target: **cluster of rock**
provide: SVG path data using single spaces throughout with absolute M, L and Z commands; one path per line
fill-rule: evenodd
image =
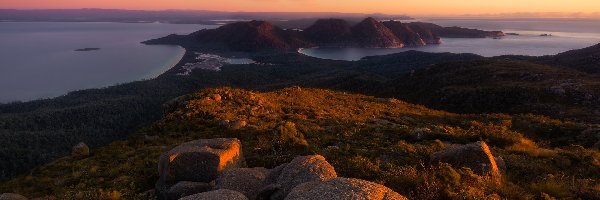
M 205 139 L 188 142 L 174 148 L 161 156 L 159 164 L 159 179 L 156 185 L 156 192 L 158 199 L 165 200 L 179 199 L 188 200 L 228 200 L 250 200 L 257 199 L 280 200 L 321 199 L 363 199 L 386 200 L 407 199 L 401 195 L 382 185 L 363 180 L 337 177 L 334 167 L 322 156 L 318 155 L 296 157 L 290 162 L 272 169 L 260 168 L 245 168 L 245 163 L 239 139 L 216 138 L 218 139 Z

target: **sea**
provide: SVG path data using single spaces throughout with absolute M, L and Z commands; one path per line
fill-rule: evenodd
M 144 45 L 139 42 L 172 34 L 186 34 L 199 30 L 219 27 L 214 25 L 147 23 L 99 23 L 77 22 L 0 22 L 0 103 L 57 97 L 76 90 L 105 87 L 117 84 L 153 78 L 173 67 L 181 58 L 186 51 L 180 47 L 163 45 Z M 489 30 L 501 30 L 508 33 L 519 33 L 498 39 L 487 38 L 481 39 L 460 39 L 442 38 L 443 44 L 416 48 L 389 49 L 385 48 L 320 48 L 300 49 L 300 53 L 319 58 L 339 60 L 358 60 L 366 56 L 382 55 L 412 50 L 432 52 L 475 53 L 483 56 L 514 55 L 529 55 L 533 56 L 550 55 L 574 49 L 582 48 L 600 43 L 600 21 L 579 19 L 509 19 L 441 19 L 425 18 L 415 20 L 429 22 L 447 26 L 457 26 Z M 545 34 L 553 36 L 539 36 Z
M 489 57 L 504 55 L 524 55 L 535 56 L 552 55 L 566 51 L 583 48 L 600 43 L 600 20 L 588 19 L 455 19 L 424 19 L 410 20 L 415 21 L 431 22 L 445 27 L 456 26 L 486 30 L 498 30 L 508 33 L 515 33 L 519 35 L 508 35 L 499 39 L 488 38 L 470 39 L 442 38 L 442 44 L 415 48 L 314 48 L 300 49 L 299 52 L 309 56 L 326 59 L 339 60 L 359 60 L 367 56 L 383 55 L 413 50 L 427 52 L 471 53 Z
M 175 65 L 185 53 L 184 49 L 178 46 L 158 45 L 145 45 L 140 42 L 173 34 L 188 34 L 201 29 L 218 27 L 210 25 L 180 24 L 150 23 L 99 23 L 77 22 L 0 22 L 0 103 L 31 100 L 55 97 L 77 90 L 110 86 L 117 84 L 153 78 L 161 74 Z

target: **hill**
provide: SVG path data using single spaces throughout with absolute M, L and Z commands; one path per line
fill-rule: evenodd
M 585 72 L 590 73 L 600 73 L 600 44 L 598 44 L 593 46 L 581 49 L 573 50 L 565 52 L 552 56 L 542 57 L 540 62 L 552 65 L 558 65 L 575 69 Z
M 587 125 L 561 121 L 533 115 L 475 114 L 463 115 L 434 110 L 393 99 L 384 99 L 361 95 L 324 90 L 293 87 L 270 92 L 258 92 L 227 88 L 205 89 L 178 99 L 165 107 L 169 111 L 159 122 L 138 131 L 127 140 L 115 142 L 108 146 L 92 149 L 92 156 L 83 159 L 67 157 L 34 170 L 31 174 L 0 184 L 0 190 L 20 193 L 32 197 L 52 195 L 61 199 L 83 198 L 87 199 L 106 198 L 144 199 L 151 197 L 146 191 L 154 187 L 154 182 L 159 178 L 156 169 L 159 156 L 164 151 L 184 142 L 200 138 L 235 137 L 242 141 L 244 154 L 249 167 L 258 166 L 273 167 L 289 161 L 297 155 L 321 154 L 333 165 L 340 176 L 364 179 L 381 183 L 399 193 L 413 199 L 482 198 L 533 199 L 545 197 L 591 199 L 598 198 L 600 194 L 597 183 L 600 179 L 600 153 L 590 149 L 585 134 L 591 130 Z M 470 169 L 429 162 L 431 155 L 435 152 L 455 146 L 483 140 L 489 144 L 494 155 L 502 158 L 506 166 L 501 183 L 491 181 L 489 177 L 477 175 Z M 236 123 L 243 121 L 242 126 L 227 126 L 227 122 Z
M 475 60 L 441 63 L 416 70 L 412 73 L 403 76 L 377 87 L 384 88 L 377 91 L 376 95 L 390 95 L 410 101 L 440 109 L 463 113 L 497 112 L 510 113 L 536 113 L 563 119 L 582 120 L 600 124 L 600 82 L 597 75 L 583 73 L 572 69 L 555 67 L 520 61 L 490 60 Z
M 146 44 L 174 44 L 186 47 L 193 46 L 210 50 L 247 51 L 247 52 L 268 50 L 273 51 L 293 51 L 299 48 L 305 48 L 321 46 L 330 47 L 352 47 L 375 48 L 400 48 L 405 46 L 421 46 L 429 44 L 441 44 L 440 36 L 445 37 L 465 38 L 496 37 L 504 34 L 499 31 L 486 31 L 454 27 L 443 27 L 428 23 L 414 22 L 406 24 L 394 21 L 381 22 L 373 18 L 369 17 L 352 26 L 347 21 L 340 19 L 320 19 L 304 30 L 296 29 L 282 29 L 266 21 L 235 22 L 212 30 L 202 30 L 186 36 L 173 35 L 144 42 Z
M 471 54 L 431 53 L 412 51 L 391 55 L 371 57 L 355 62 L 324 60 L 293 53 L 263 53 L 245 54 L 258 63 L 242 65 L 225 65 L 218 71 L 196 69 L 186 76 L 177 75 L 186 62 L 194 62 L 196 48 L 188 46 L 188 50 L 182 61 L 174 68 L 155 79 L 124 84 L 106 88 L 79 91 L 57 98 L 20 103 L 0 104 L 0 179 L 7 179 L 16 175 L 27 173 L 30 169 L 68 154 L 72 146 L 83 141 L 94 147 L 106 145 L 112 141 L 126 138 L 128 134 L 161 118 L 160 105 L 171 99 L 203 88 L 225 86 L 267 91 L 296 85 L 300 86 L 353 92 L 382 97 L 392 97 L 438 109 L 445 109 L 460 113 L 489 113 L 494 112 L 518 114 L 533 113 L 564 120 L 598 124 L 597 112 L 598 82 L 596 75 L 587 74 L 563 67 L 535 64 L 531 61 L 507 61 L 502 58 L 485 58 Z

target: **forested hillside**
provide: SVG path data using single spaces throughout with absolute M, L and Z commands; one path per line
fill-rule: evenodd
M 175 75 L 176 68 L 155 79 L 130 83 L 101 89 L 78 91 L 58 98 L 0 105 L 0 174 L 3 179 L 27 172 L 32 168 L 67 154 L 72 146 L 82 141 L 94 147 L 105 145 L 114 140 L 126 138 L 129 133 L 159 119 L 162 113 L 161 106 L 168 100 L 203 88 L 226 86 L 264 91 L 293 86 L 320 88 L 354 92 L 381 97 L 394 97 L 416 103 L 460 113 L 537 113 L 560 119 L 598 123 L 598 76 L 559 67 L 532 64 L 524 61 L 506 61 L 502 58 L 483 58 L 472 54 L 426 53 L 410 51 L 403 53 L 384 56 L 371 57 L 355 62 L 325 60 L 304 56 L 295 52 L 245 53 L 257 62 L 267 64 L 226 65 L 219 71 L 197 70 L 188 76 Z M 202 50 L 193 45 L 187 47 L 189 51 L 179 66 L 194 58 L 193 50 Z

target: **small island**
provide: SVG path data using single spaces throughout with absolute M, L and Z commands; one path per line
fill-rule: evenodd
M 74 50 L 76 51 L 96 51 L 101 49 L 99 48 L 83 48 L 79 49 Z

